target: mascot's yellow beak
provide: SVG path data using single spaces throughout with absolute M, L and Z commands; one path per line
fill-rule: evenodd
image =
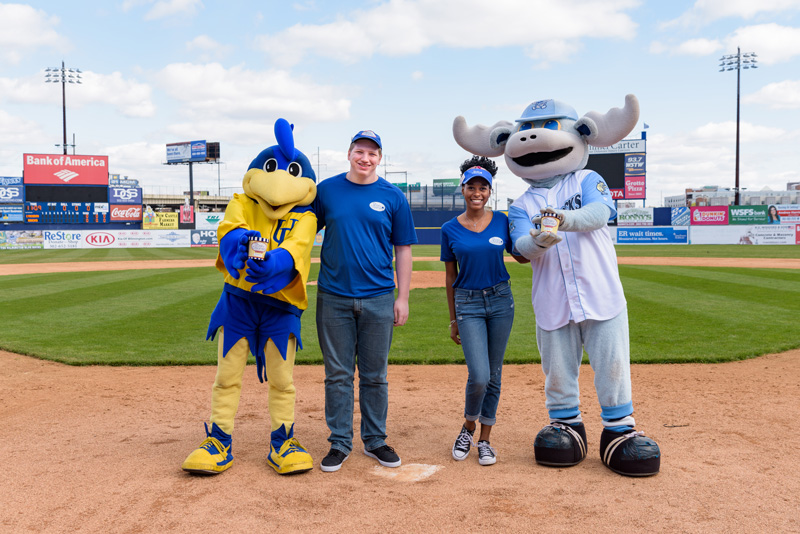
M 277 170 L 269 173 L 257 168 L 248 170 L 243 179 L 243 189 L 247 196 L 258 202 L 262 210 L 269 219 L 276 220 L 284 216 L 295 206 L 307 206 L 313 201 L 316 195 L 316 185 L 313 179 L 293 176 L 284 170 Z

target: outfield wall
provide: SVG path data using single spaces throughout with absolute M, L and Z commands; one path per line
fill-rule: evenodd
M 0 250 L 19 249 L 68 249 L 217 247 L 216 230 L 48 230 L 16 231 L 0 231 Z M 692 244 L 795 245 L 800 244 L 800 224 L 783 224 L 779 225 L 725 226 L 661 226 L 609 227 L 614 244 L 668 244 L 681 245 Z M 315 239 L 314 245 L 322 245 L 324 230 Z M 426 243 L 421 239 L 420 244 L 439 244 L 438 242 Z

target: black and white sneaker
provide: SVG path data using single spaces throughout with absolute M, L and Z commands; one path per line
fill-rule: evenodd
M 386 445 L 370 450 L 364 449 L 364 454 L 372 458 L 377 459 L 380 464 L 385 467 L 395 468 L 401 466 L 401 460 L 392 447 Z
M 467 430 L 465 426 L 463 426 L 452 448 L 452 455 L 454 459 L 460 461 L 465 459 L 469 455 L 471 447 L 474 443 L 473 439 L 474 429 L 471 431 Z
M 334 472 L 339 470 L 344 461 L 350 456 L 350 455 L 332 447 L 320 464 L 320 467 L 323 472 Z
M 479 458 L 479 464 L 484 466 L 489 465 L 495 464 L 497 460 L 495 450 L 491 447 L 489 442 L 484 440 L 480 440 L 476 445 L 478 450 Z

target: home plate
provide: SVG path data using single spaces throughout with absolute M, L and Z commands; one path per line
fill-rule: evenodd
M 439 465 L 413 464 L 407 464 L 396 468 L 387 468 L 380 466 L 374 466 L 374 473 L 375 475 L 394 480 L 404 482 L 417 482 L 426 479 L 444 467 Z

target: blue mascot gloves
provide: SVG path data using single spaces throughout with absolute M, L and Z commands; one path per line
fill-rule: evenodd
M 260 237 L 260 232 L 238 228 L 227 233 L 220 242 L 219 247 L 219 253 L 227 270 L 234 279 L 239 279 L 239 270 L 244 269 L 248 256 L 248 242 L 251 237 Z
M 245 280 L 255 284 L 251 289 L 252 292 L 260 291 L 264 294 L 274 293 L 284 288 L 293 280 L 297 273 L 294 267 L 294 260 L 289 252 L 281 248 L 266 252 L 265 260 L 255 260 L 251 259 L 247 260 L 247 276 Z

